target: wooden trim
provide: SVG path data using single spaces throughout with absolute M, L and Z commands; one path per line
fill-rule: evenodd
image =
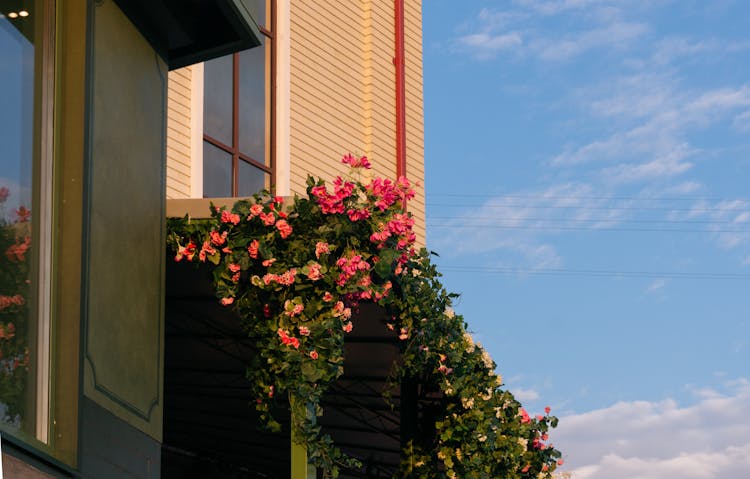
M 233 53 L 233 67 L 232 116 L 232 191 L 231 189 L 232 196 L 236 196 L 239 189 L 239 84 L 240 78 L 239 74 L 240 68 L 239 57 L 239 53 Z
M 396 74 L 396 84 L 395 88 L 396 108 L 396 169 L 398 177 L 405 176 L 406 172 L 406 106 L 405 99 L 406 95 L 405 88 L 405 48 L 404 44 L 405 40 L 404 15 L 404 0 L 394 0 L 395 32 L 395 53 L 394 62 Z

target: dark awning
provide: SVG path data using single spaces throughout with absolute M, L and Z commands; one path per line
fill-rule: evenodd
M 261 45 L 261 36 L 256 19 L 254 0 L 115 0 L 118 5 L 167 63 L 170 70 Z

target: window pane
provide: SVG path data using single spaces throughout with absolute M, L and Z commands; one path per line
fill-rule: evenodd
M 268 183 L 269 175 L 256 167 L 240 159 L 239 164 L 239 189 L 237 197 L 248 197 L 260 191 L 269 187 Z
M 23 437 L 33 437 L 46 440 L 47 411 L 40 405 L 47 404 L 47 378 L 39 376 L 43 382 L 37 383 L 37 375 L 46 370 L 44 345 L 48 345 L 48 338 L 37 335 L 40 329 L 35 311 L 37 280 L 34 258 L 37 253 L 37 244 L 32 239 L 32 207 L 36 207 L 33 178 L 39 151 L 40 75 L 34 70 L 40 65 L 41 9 L 36 2 L 15 2 L 0 0 L 0 89 L 3 93 L 3 105 L 0 109 L 0 143 L 4 146 L 0 157 L 0 428 Z
M 266 0 L 255 0 L 255 11 L 256 15 L 257 15 L 255 19 L 258 23 L 258 25 L 269 29 L 267 17 Z
M 266 46 L 265 45 L 240 52 L 239 128 L 239 150 L 260 163 L 268 164 L 266 146 L 268 137 L 267 120 L 268 107 L 267 103 L 268 95 L 267 89 Z
M 204 197 L 232 197 L 232 155 L 226 152 L 205 141 L 204 140 L 203 157 L 203 191 Z
M 233 85 L 233 63 L 232 54 L 205 62 L 204 67 L 204 133 L 222 142 L 228 146 L 232 146 L 232 107 L 233 101 L 232 97 Z

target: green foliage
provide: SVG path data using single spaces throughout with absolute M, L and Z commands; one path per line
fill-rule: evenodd
M 290 397 L 293 437 L 307 447 L 309 460 L 323 471 L 325 477 L 336 477 L 340 468 L 358 467 L 356 461 L 344 455 L 313 420 L 322 414 L 320 403 L 322 396 L 343 372 L 344 337 L 352 329 L 351 312 L 361 302 L 375 302 L 387 309 L 392 319 L 387 325 L 402 342 L 403 360 L 394 366 L 393 382 L 412 377 L 443 395 L 444 408 L 435 424 L 435 438 L 431 444 L 407 447 L 399 477 L 530 478 L 551 473 L 561 453 L 544 444 L 548 428 L 557 425 L 554 417 L 529 418 L 510 393 L 501 389 L 501 381 L 488 354 L 467 335 L 465 321 L 450 308 L 454 295 L 445 292 L 427 252 L 414 249 L 413 219 L 403 211 L 406 201 L 415 195 L 404 178 L 394 182 L 377 178 L 368 183 L 337 177 L 331 190 L 320 180 L 308 178 L 308 198 L 295 198 L 288 205 L 266 193 L 235 203 L 230 210 L 213 208 L 209 220 L 173 219 L 168 222 L 168 243 L 177 261 L 212 263 L 215 290 L 222 304 L 235 309 L 248 336 L 254 340 L 259 353 L 247 370 L 252 395 L 264 425 L 273 431 L 281 427 L 271 414 L 277 399 Z M 353 165 L 353 176 L 370 163 L 347 155 L 343 162 Z

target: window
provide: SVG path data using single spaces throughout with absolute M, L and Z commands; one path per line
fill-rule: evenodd
M 273 184 L 273 92 L 274 20 L 273 1 L 259 0 L 257 14 L 271 29 L 260 26 L 263 37 L 262 46 L 205 62 L 204 69 L 203 164 L 203 197 L 240 197 L 249 196 Z
M 51 249 L 51 193 L 52 185 L 51 96 L 53 89 L 52 19 L 55 15 L 52 2 L 41 0 L 0 0 L 0 87 L 5 101 L 0 111 L 0 143 L 4 146 L 0 158 L 0 429 L 23 439 L 49 443 L 49 323 L 49 276 Z

